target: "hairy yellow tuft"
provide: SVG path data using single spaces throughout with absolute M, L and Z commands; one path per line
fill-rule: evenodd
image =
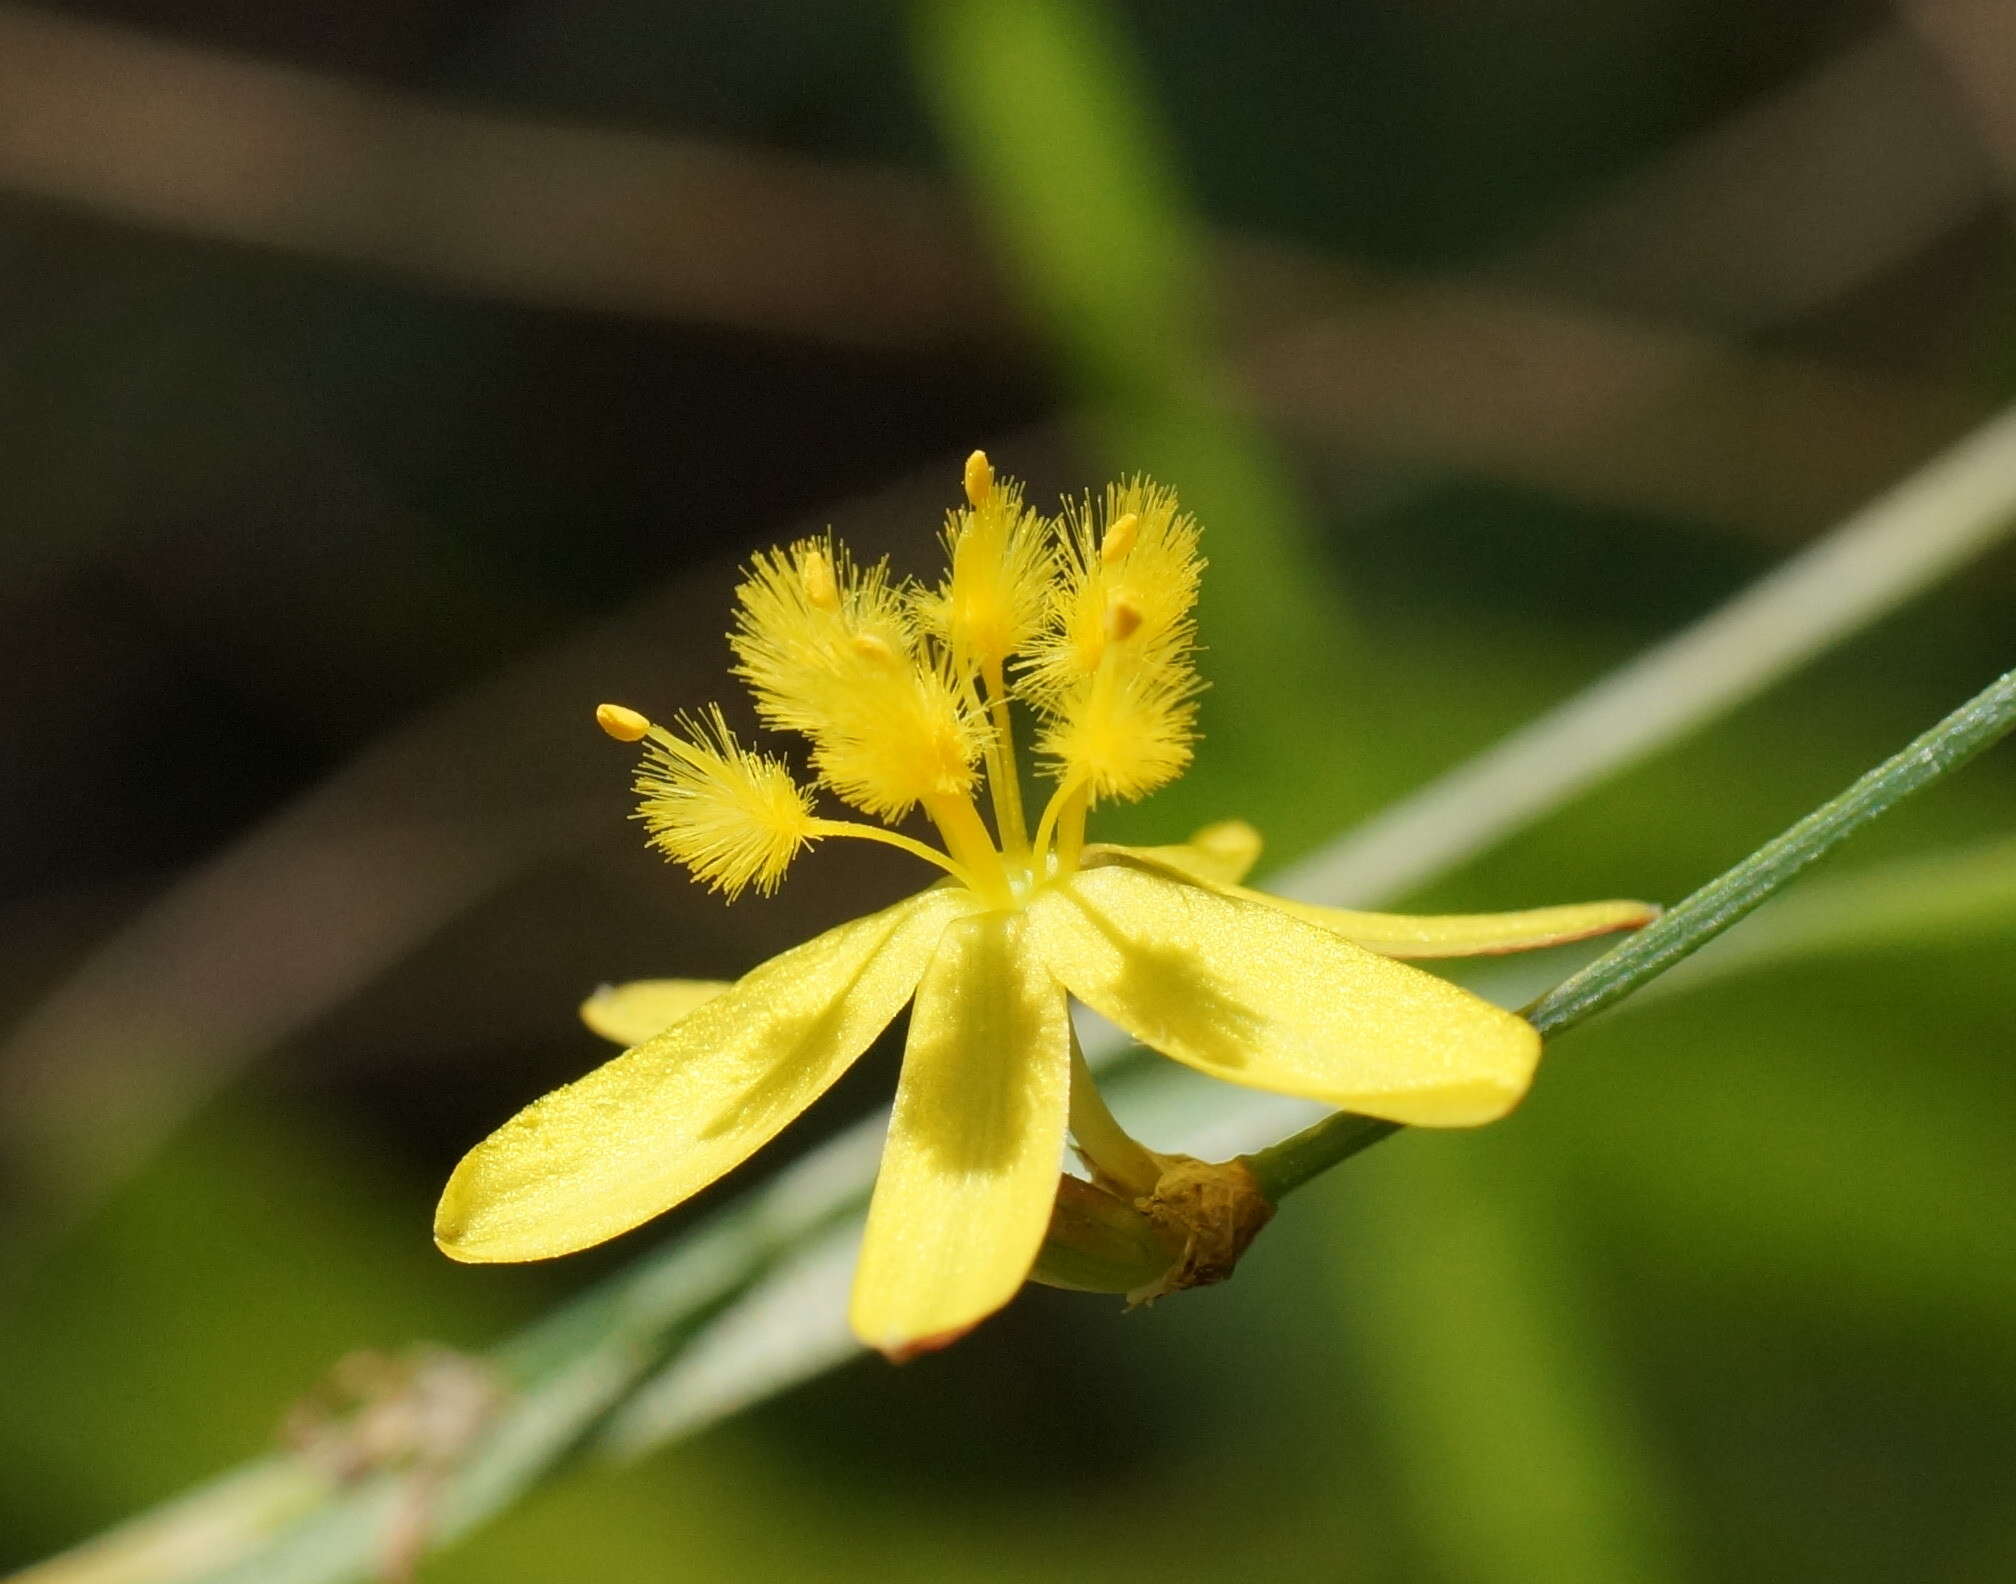
M 737 593 L 738 610 L 730 644 L 739 662 L 735 672 L 749 684 L 765 724 L 816 736 L 861 669 L 855 640 L 866 637 L 904 654 L 913 644 L 912 622 L 903 591 L 891 583 L 885 562 L 857 570 L 844 548 L 827 538 L 799 540 L 786 550 L 758 553 Z
M 1202 686 L 1192 665 L 1195 631 L 1192 613 L 1203 563 L 1197 553 L 1198 525 L 1180 510 L 1175 492 L 1140 478 L 1109 487 L 1096 508 L 1089 500 L 1067 513 L 1060 526 L 1061 549 L 1045 627 L 1031 646 L 1020 688 L 1045 721 L 1038 745 L 1062 783 L 1086 787 L 1092 797 L 1138 798 L 1176 778 L 1188 765 L 1194 738 L 1195 698 Z
M 926 630 L 945 643 L 958 676 L 999 676 L 1009 659 L 1032 641 L 1043 627 L 1054 563 L 1042 517 L 1025 506 L 1020 485 L 987 472 L 976 495 L 975 469 L 969 464 L 967 483 L 971 506 L 950 513 L 942 536 L 951 573 L 935 592 L 920 592 L 915 600 L 919 618 Z
M 829 540 L 806 540 L 784 552 L 759 555 L 738 592 L 739 612 L 730 642 L 765 723 L 804 734 L 812 744 L 812 763 L 821 781 L 847 802 L 879 818 L 898 819 L 924 798 L 970 793 L 987 739 L 985 721 L 929 646 L 920 643 L 908 592 L 890 583 L 885 564 L 857 569 L 843 548 Z
M 1187 670 L 1194 641 L 1193 609 L 1204 564 L 1197 552 L 1198 526 L 1190 515 L 1181 511 L 1174 491 L 1139 477 L 1108 487 L 1096 509 L 1089 499 L 1067 512 L 1060 526 L 1059 570 L 1050 594 L 1047 625 L 1032 644 L 1022 686 L 1024 694 L 1047 712 L 1097 671 L 1107 652 L 1116 608 L 1129 612 L 1127 665 L 1143 674 L 1171 666 Z
M 711 707 L 697 719 L 681 718 L 675 731 L 651 726 L 634 787 L 641 799 L 638 816 L 649 830 L 651 844 L 689 869 L 697 879 L 732 898 L 751 885 L 765 895 L 773 893 L 794 857 L 815 836 L 811 801 L 782 762 L 740 746 L 717 707 Z
M 1192 760 L 1196 695 L 1203 687 L 1192 671 L 1167 669 L 1108 679 L 1096 677 L 1078 684 L 1054 701 L 1038 739 L 1038 749 L 1052 762 L 1050 768 L 1062 785 L 1084 787 L 1095 802 L 1108 797 L 1134 801 L 1180 777 Z
M 876 818 L 897 821 L 924 800 L 971 794 L 978 780 L 976 766 L 987 743 L 987 728 L 966 694 L 944 669 L 923 656 L 897 654 L 865 639 L 853 687 L 833 704 L 820 730 L 812 735 L 812 762 L 822 781 L 841 798 Z

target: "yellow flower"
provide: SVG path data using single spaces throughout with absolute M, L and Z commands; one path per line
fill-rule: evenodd
M 582 1079 L 535 1102 L 469 1153 L 445 1187 L 435 1238 L 457 1260 L 544 1259 L 596 1244 L 668 1210 L 739 1165 L 820 1096 L 909 1003 L 908 1044 L 854 1288 L 851 1321 L 862 1341 L 897 1356 L 954 1338 L 1007 1302 L 1028 1275 L 1048 1229 L 1067 1137 L 1104 1180 L 1143 1187 L 1154 1160 L 1106 1112 L 1070 1030 L 1073 996 L 1154 1049 L 1217 1077 L 1412 1125 L 1469 1126 L 1502 1117 L 1525 1093 L 1540 1052 L 1538 1034 L 1521 1019 L 1398 959 L 1521 950 L 1644 923 L 1654 910 L 1634 902 L 1593 903 L 1507 914 L 1424 917 L 1347 912 L 1272 898 L 1241 886 L 1260 838 L 1238 821 L 1211 827 L 1183 845 L 1131 848 L 1086 843 L 1086 814 L 1101 798 L 1137 798 L 1179 775 L 1192 754 L 1198 528 L 1168 489 L 1136 479 L 1046 524 L 977 452 L 966 467 L 966 504 L 947 525 L 948 577 L 935 591 L 904 585 L 821 539 L 757 558 L 742 588 L 731 643 L 764 723 L 804 735 L 819 786 L 884 822 L 923 809 L 942 849 L 879 825 L 822 817 L 784 762 L 743 746 L 716 708 L 666 729 L 619 705 L 597 711 L 610 736 L 643 744 L 640 814 L 653 844 L 726 895 L 774 889 L 800 851 L 830 837 L 874 839 L 934 864 L 944 877 L 920 893 L 785 952 L 731 985 L 654 980 L 601 992 L 582 1009 L 591 1027 L 631 1048 Z M 1032 713 L 1052 792 L 1032 835 L 1024 814 L 1014 732 L 1017 711 Z M 985 781 L 993 825 L 974 800 Z

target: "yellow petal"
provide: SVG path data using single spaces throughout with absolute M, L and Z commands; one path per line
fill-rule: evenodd
M 599 1243 L 670 1208 L 740 1163 L 802 1111 L 862 1052 L 909 998 L 947 921 L 973 904 L 963 890 L 936 888 L 824 934 L 767 962 L 677 1023 L 580 1080 L 534 1103 L 467 1154 L 450 1179 L 437 1210 L 435 1240 L 449 1256 L 473 1263 L 547 1258 Z
M 1655 919 L 1661 911 L 1656 904 L 1625 900 L 1573 904 L 1494 914 L 1406 915 L 1349 911 L 1251 893 L 1253 897 L 1336 933 L 1383 956 L 1405 958 L 1439 958 L 1513 953 L 1561 944 L 1613 932 L 1639 928 Z
M 580 1005 L 579 1014 L 590 1031 L 626 1047 L 642 1044 L 708 1001 L 732 987 L 729 981 L 663 979 L 634 981 L 618 985 L 604 985 Z
M 1522 1097 L 1538 1059 L 1540 1038 L 1526 1022 L 1443 980 L 1371 952 L 1259 901 L 1183 882 L 1146 868 L 1115 862 L 1038 893 L 1029 910 L 1039 949 L 1055 975 L 1073 994 L 1153 1048 L 1220 1078 L 1258 1088 L 1317 1099 L 1352 1111 L 1420 1126 L 1470 1126 L 1500 1117 Z
M 1097 843 L 1085 849 L 1085 865 L 1112 859 L 1132 859 L 1212 884 L 1234 885 L 1243 880 L 1259 857 L 1263 845 L 1259 831 L 1243 820 L 1232 819 L 1214 823 L 1195 832 L 1188 843 L 1146 847 L 1124 847 Z
M 1085 865 L 1133 861 L 1205 885 L 1225 895 L 1251 900 L 1300 917 L 1381 955 L 1402 958 L 1439 958 L 1513 953 L 1556 945 L 1618 931 L 1639 928 L 1657 918 L 1661 910 L 1656 904 L 1632 900 L 1611 900 L 1490 914 L 1412 915 L 1352 911 L 1283 898 L 1237 885 L 1259 853 L 1259 834 L 1240 821 L 1226 821 L 1196 833 L 1189 844 L 1147 847 L 1096 844 L 1085 848 Z M 1250 838 L 1250 851 L 1241 847 Z
M 1027 919 L 1018 914 L 990 911 L 948 924 L 918 992 L 886 1149 L 870 1208 L 851 1310 L 852 1327 L 864 1343 L 897 1357 L 948 1342 L 1007 1302 L 1026 1278 L 1046 1234 L 1059 1179 L 1067 1116 L 1070 1061 L 1065 995 L 1029 948 Z

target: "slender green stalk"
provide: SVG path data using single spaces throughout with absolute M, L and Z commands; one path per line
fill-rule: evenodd
M 1404 1124 L 1347 1113 L 1337 1113 L 1244 1158 L 1263 1194 L 1277 1204 L 1283 1196 L 1393 1134 L 1403 1131 Z
M 1439 876 L 1603 780 L 1727 712 L 1828 648 L 1885 615 L 2009 535 L 2016 521 L 2016 409 L 2009 408 L 1723 605 L 1430 783 L 1276 878 L 1270 889 L 1309 900 L 1375 906 Z
M 2010 672 L 1793 826 L 1541 998 L 1525 1015 L 1545 1035 L 1556 1035 L 1609 1007 L 1664 972 L 1736 923 L 1865 825 L 1958 768 L 2016 727 L 2016 671 Z M 1245 1158 L 1267 1197 L 1274 1200 L 1399 1130 L 1399 1124 L 1339 1113 Z
M 1888 861 L 1802 886 L 1739 934 L 1724 939 L 1643 989 L 1632 1001 L 1633 1010 L 1740 975 L 1792 964 L 1822 955 L 1933 946 L 1972 939 L 2016 925 L 2016 836 L 2005 835 Z
M 1543 1035 L 1557 1033 L 1600 1012 L 1664 971 L 1734 924 L 1864 826 L 1964 764 L 2016 727 L 2016 671 L 2012 671 L 1788 830 L 1544 996 L 1526 1014 Z

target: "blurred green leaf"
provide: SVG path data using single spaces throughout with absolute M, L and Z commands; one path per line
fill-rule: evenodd
M 1560 1242 L 1561 1205 L 1549 1202 L 1540 1179 L 1506 1169 L 1514 1150 L 1474 1150 L 1472 1141 L 1430 1137 L 1356 1186 L 1351 1246 L 1339 1249 L 1333 1280 L 1341 1308 L 1364 1343 L 1363 1384 L 1387 1429 L 1415 1545 L 1443 1584 L 1653 1584 L 1684 1576 L 1675 1558 L 1662 1489 L 1667 1477 L 1646 1445 L 1608 1339 L 1593 1316 L 1576 1251 Z
M 1213 261 L 1177 170 L 1161 106 L 1112 10 L 1098 0 L 934 0 L 916 13 L 919 78 L 982 206 L 982 215 L 1046 341 L 1059 355 L 1097 447 L 1123 473 L 1143 471 L 1180 485 L 1184 502 L 1206 525 L 1210 567 L 1199 620 L 1213 655 L 1214 694 L 1204 701 L 1204 730 L 1224 748 L 1219 761 L 1346 782 L 1352 769 L 1348 725 L 1356 703 L 1333 688 L 1338 665 L 1353 643 L 1343 604 L 1317 555 L 1311 509 L 1294 488 L 1275 443 L 1245 411 L 1217 348 L 1209 286 Z M 1265 711 L 1313 697 L 1327 701 L 1325 735 L 1271 730 Z M 1180 808 L 1213 788 L 1209 769 L 1164 804 Z M 1283 820 L 1299 817 L 1298 802 L 1282 800 Z M 1219 648 L 1215 634 L 1239 633 L 1240 643 Z

